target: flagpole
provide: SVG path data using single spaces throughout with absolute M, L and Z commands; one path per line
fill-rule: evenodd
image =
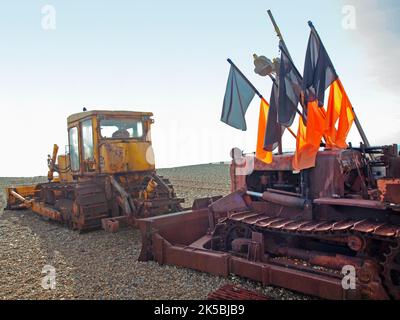
M 286 51 L 288 56 L 291 61 L 292 59 L 290 55 L 285 42 L 282 35 L 280 30 L 272 14 L 271 10 L 267 10 L 267 12 L 269 16 L 274 27 L 276 33 L 278 37 L 282 43 L 282 45 Z
M 354 117 L 354 121 L 358 131 L 362 139 L 364 144 L 366 147 L 370 147 L 370 143 L 366 135 L 358 118 L 353 107 L 352 106 L 352 110 Z M 308 24 L 311 29 L 316 35 L 320 42 L 322 43 L 318 33 L 313 24 L 312 21 L 308 21 Z
M 296 72 L 301 76 L 294 63 L 288 49 L 281 32 L 280 29 L 277 24 L 271 11 L 272 10 L 267 10 L 267 12 L 269 16 L 274 28 L 277 35 L 280 41 L 279 49 L 282 51 L 283 50 L 286 55 L 290 60 L 292 63 L 294 67 L 295 72 Z M 298 108 L 296 106 L 296 111 L 301 117 L 302 115 L 302 114 Z M 300 99 L 300 104 L 304 110 L 304 106 L 302 101 L 301 100 L 303 99 Z

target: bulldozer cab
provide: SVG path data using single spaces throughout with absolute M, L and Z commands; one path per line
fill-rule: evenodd
M 152 113 L 144 112 L 118 111 L 88 111 L 80 113 L 74 114 L 68 117 L 68 152 L 67 159 L 59 159 L 59 163 L 67 162 L 73 176 L 98 174 L 99 173 L 112 174 L 119 173 L 151 171 L 155 169 L 153 149 L 151 144 L 150 127 L 153 122 Z

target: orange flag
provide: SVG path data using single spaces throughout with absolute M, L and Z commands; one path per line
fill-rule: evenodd
M 326 128 L 324 115 L 319 109 L 317 100 L 307 103 L 307 127 L 304 123 L 302 117 L 300 117 L 296 144 L 296 150 L 292 164 L 294 169 L 298 171 L 309 168 L 314 167 L 315 163 L 316 155 L 320 147 L 321 140 Z
M 272 163 L 272 152 L 264 150 L 264 145 L 265 135 L 268 118 L 269 104 L 263 99 L 262 98 L 260 105 L 260 110 L 258 128 L 258 132 L 256 152 L 256 158 L 268 164 Z
M 327 145 L 328 148 L 347 148 L 346 139 L 354 120 L 354 115 L 351 103 L 339 78 L 330 85 L 330 91 L 327 112 L 326 127 Z M 337 130 L 335 124 L 339 119 Z

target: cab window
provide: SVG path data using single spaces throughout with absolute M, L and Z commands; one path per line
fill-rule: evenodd
M 94 158 L 93 141 L 92 119 L 87 119 L 89 120 L 86 120 L 81 123 L 82 133 L 82 148 L 83 160 L 91 160 Z
M 77 127 L 73 127 L 69 129 L 69 147 L 70 159 L 71 171 L 79 171 L 79 154 L 78 133 L 78 129 Z
M 143 128 L 143 124 L 141 120 L 128 119 L 114 119 L 111 118 L 107 119 L 102 119 L 100 122 L 100 129 L 101 137 L 107 139 L 127 139 L 131 138 L 140 139 L 143 137 L 144 132 Z

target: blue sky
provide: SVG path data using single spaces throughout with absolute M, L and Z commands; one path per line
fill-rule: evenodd
M 296 64 L 302 71 L 309 30 L 306 22 L 312 19 L 326 47 L 371 142 L 377 144 L 398 142 L 400 133 L 399 85 L 395 80 L 399 70 L 397 60 L 400 44 L 399 40 L 400 26 L 398 21 L 399 5 L 397 1 L 385 0 L 278 1 L 160 1 L 57 1 L 15 0 L 0 3 L 0 129 L 0 176 L 18 176 L 41 175 L 46 173 L 46 157 L 55 142 L 62 151 L 67 143 L 66 119 L 69 114 L 81 111 L 83 106 L 89 108 L 122 109 L 154 112 L 155 123 L 152 132 L 157 167 L 165 167 L 228 160 L 230 148 L 236 146 L 247 152 L 255 151 L 259 99 L 254 100 L 247 114 L 248 131 L 242 132 L 227 126 L 219 121 L 229 66 L 226 60 L 229 56 L 268 99 L 271 82 L 253 73 L 252 53 L 274 57 L 279 55 L 276 37 L 267 15 L 267 9 L 272 9 Z M 54 6 L 56 13 L 56 30 L 43 30 L 41 23 L 43 18 L 42 7 L 48 4 Z M 355 7 L 357 26 L 355 30 L 345 30 L 342 26 L 344 4 Z M 283 141 L 287 150 L 294 149 L 294 140 L 288 134 Z M 353 129 L 349 138 L 356 145 L 360 139 Z

